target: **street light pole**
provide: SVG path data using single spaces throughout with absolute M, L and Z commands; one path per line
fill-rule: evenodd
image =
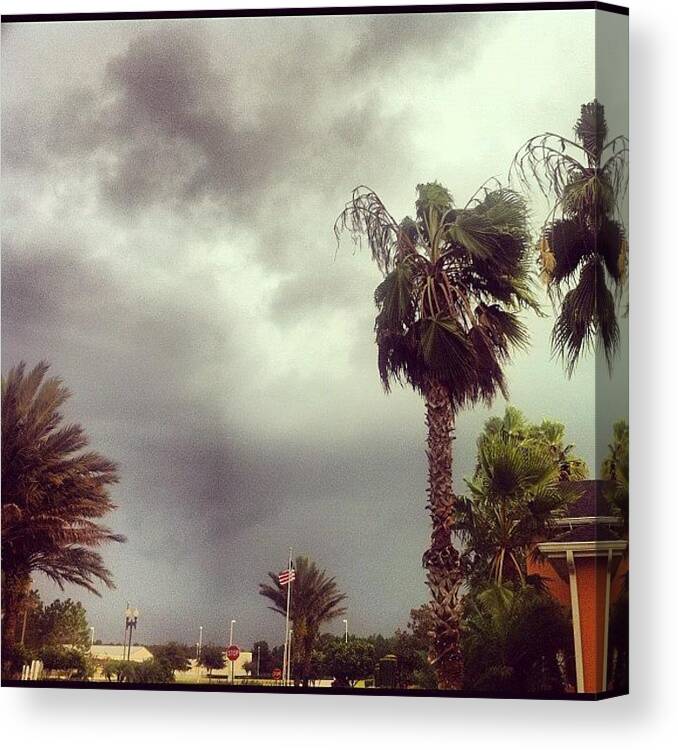
M 229 646 L 233 646 L 233 635 L 234 625 L 236 624 L 236 620 L 232 619 L 230 623 L 230 627 Z M 231 660 L 231 685 L 235 684 L 234 683 L 234 666 L 235 662 Z
M 347 619 L 343 619 L 343 622 L 345 626 L 345 643 L 348 643 L 348 621 Z
M 129 629 L 129 637 L 127 649 L 127 656 L 126 660 L 129 661 L 131 656 L 131 650 L 133 630 L 136 629 L 139 614 L 139 610 L 135 608 L 131 608 L 128 602 L 128 606 L 125 612 L 125 635 L 127 641 L 127 632 Z M 125 645 L 123 642 L 123 660 L 125 660 Z
M 198 681 L 200 680 L 200 661 L 202 649 L 203 633 L 203 626 L 199 626 L 199 639 L 197 644 L 196 663 L 196 669 L 197 673 Z
M 94 627 L 90 627 L 90 653 L 91 653 L 93 645 L 94 645 L 94 637 L 95 631 Z
M 130 609 L 130 603 L 131 602 L 127 601 L 125 613 L 125 629 L 124 633 L 123 644 L 122 661 L 125 661 L 125 657 L 127 640 L 127 633 L 129 625 L 127 617 L 127 613 Z
M 257 647 L 257 676 L 259 679 L 260 675 L 260 657 L 261 647 L 259 644 Z

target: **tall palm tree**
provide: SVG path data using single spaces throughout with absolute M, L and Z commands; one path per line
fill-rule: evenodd
M 115 508 L 108 494 L 108 486 L 118 481 L 117 466 L 94 451 L 83 451 L 89 441 L 79 424 L 62 424 L 63 418 L 59 410 L 70 395 L 58 377 L 45 378 L 49 365 L 43 361 L 27 374 L 23 362 L 10 371 L 2 383 L 2 570 L 3 648 L 11 648 L 17 639 L 17 626 L 34 572 L 41 572 L 61 587 L 66 583 L 77 584 L 96 594 L 97 581 L 113 588 L 111 575 L 96 548 L 110 541 L 123 542 L 124 538 L 95 521 Z
M 474 477 L 466 482 L 470 492 L 468 497 L 460 498 L 454 530 L 463 543 L 462 562 L 472 588 L 490 580 L 500 586 L 507 580 L 525 585 L 527 581 L 527 560 L 536 539 L 545 537 L 552 523 L 577 496 L 565 480 L 584 479 L 588 469 L 582 460 L 572 454 L 573 445 L 563 445 L 564 427 L 547 419 L 539 425 L 531 425 L 517 409 L 508 406 L 503 419 L 496 417 L 489 420 L 478 440 L 478 457 Z
M 432 523 L 431 544 L 424 557 L 435 627 L 433 654 L 440 689 L 460 689 L 463 671 L 459 640 L 459 591 L 461 576 L 459 555 L 451 541 L 455 501 L 452 480 L 452 434 L 456 415 L 462 407 L 480 402 L 489 404 L 497 392 L 507 393 L 503 369 L 513 349 L 527 344 L 527 331 L 517 314 L 521 307 L 538 308 L 531 292 L 528 249 L 529 243 L 525 202 L 510 189 L 482 187 L 463 208 L 456 208 L 448 190 L 436 182 L 417 186 L 416 217 L 395 221 L 375 191 L 359 186 L 334 225 L 337 238 L 343 230 L 349 230 L 355 242 L 366 236 L 373 258 L 384 277 L 374 293 L 378 312 L 375 323 L 379 375 L 387 393 L 392 383 L 409 384 L 425 398 L 426 408 L 428 475 L 428 505 Z
M 626 137 L 618 136 L 609 140 L 603 105 L 595 100 L 581 106 L 580 116 L 574 128 L 575 141 L 549 131 L 533 137 L 523 145 L 514 158 L 511 171 L 526 187 L 533 178 L 546 197 L 555 196 L 555 203 L 542 229 L 539 244 L 539 260 L 542 276 L 552 300 L 561 306 L 552 333 L 552 350 L 564 360 L 567 373 L 571 376 L 582 354 L 599 341 L 610 368 L 619 342 L 619 331 L 615 299 L 610 287 L 620 296 L 625 285 L 628 248 L 619 205 L 626 191 L 628 144 Z
M 290 605 L 290 618 L 293 623 L 294 646 L 293 659 L 297 668 L 292 671 L 307 685 L 311 673 L 313 649 L 319 636 L 320 628 L 323 624 L 343 615 L 347 610 L 340 604 L 346 600 L 346 595 L 340 591 L 334 577 L 328 577 L 326 571 L 318 568 L 316 563 L 300 555 L 294 562 L 295 572 Z M 286 616 L 287 586 L 281 586 L 277 574 L 269 571 L 268 575 L 273 585 L 266 583 L 260 584 L 260 594 L 270 600 L 273 604 L 269 608 L 282 615 Z

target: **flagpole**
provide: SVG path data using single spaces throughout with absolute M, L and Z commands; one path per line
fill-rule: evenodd
M 285 618 L 285 635 L 283 661 L 283 679 L 287 684 L 288 656 L 289 623 L 290 602 L 291 594 L 291 580 L 288 580 L 287 587 L 286 620 Z M 292 562 L 292 546 L 289 549 L 289 557 L 287 570 L 291 572 Z

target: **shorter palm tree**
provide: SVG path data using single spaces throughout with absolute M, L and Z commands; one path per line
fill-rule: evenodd
M 553 520 L 560 515 L 576 496 L 565 479 L 580 479 L 586 477 L 586 463 L 572 454 L 573 446 L 563 444 L 564 426 L 547 420 L 538 425 L 529 424 L 517 409 L 508 407 L 503 418 L 490 418 L 478 440 L 478 455 L 474 477 L 466 482 L 471 494 L 460 499 L 454 529 L 463 544 L 462 558 L 468 579 L 472 582 L 491 580 L 500 585 L 507 579 L 526 584 L 528 555 L 534 549 L 534 540 L 545 537 Z
M 79 424 L 62 425 L 63 418 L 59 410 L 70 395 L 58 377 L 45 378 L 49 365 L 43 361 L 27 374 L 24 362 L 12 369 L 2 383 L 2 567 L 3 650 L 12 648 L 17 639 L 18 623 L 34 572 L 41 572 L 62 588 L 67 583 L 79 585 L 96 594 L 98 581 L 112 589 L 112 578 L 97 548 L 110 541 L 123 542 L 124 538 L 96 521 L 115 508 L 109 496 L 109 486 L 118 481 L 117 465 L 96 452 L 84 450 L 89 440 Z
M 347 610 L 341 605 L 346 599 L 346 595 L 340 591 L 334 577 L 328 577 L 326 571 L 318 568 L 315 562 L 310 561 L 307 557 L 300 556 L 295 559 L 295 579 L 292 585 L 290 616 L 294 626 L 294 645 L 293 656 L 296 668 L 294 672 L 307 686 L 311 673 L 313 650 L 320 633 L 320 628 L 323 624 L 343 615 Z M 277 574 L 268 572 L 273 585 L 266 583 L 260 584 L 260 594 L 270 600 L 273 604 L 269 608 L 282 615 L 286 616 L 287 587 L 280 584 Z
M 571 631 L 562 608 L 547 595 L 529 586 L 489 584 L 479 592 L 467 598 L 463 623 L 462 644 L 465 660 L 465 686 L 468 690 L 505 692 L 521 695 L 543 692 L 562 692 L 567 684 L 565 655 L 571 639 Z

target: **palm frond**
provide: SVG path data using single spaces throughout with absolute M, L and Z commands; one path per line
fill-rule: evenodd
M 27 373 L 24 362 L 10 370 L 2 385 L 2 513 L 3 573 L 11 577 L 30 575 L 31 571 L 40 571 L 60 586 L 71 582 L 95 593 L 97 581 L 109 587 L 113 586 L 112 578 L 96 548 L 108 543 L 126 541 L 123 537 L 96 521 L 115 508 L 109 494 L 109 487 L 118 481 L 118 465 L 93 451 L 83 451 L 89 441 L 81 426 L 76 424 L 61 426 L 62 416 L 59 410 L 70 395 L 59 378 L 46 378 L 49 365 L 43 361 Z

